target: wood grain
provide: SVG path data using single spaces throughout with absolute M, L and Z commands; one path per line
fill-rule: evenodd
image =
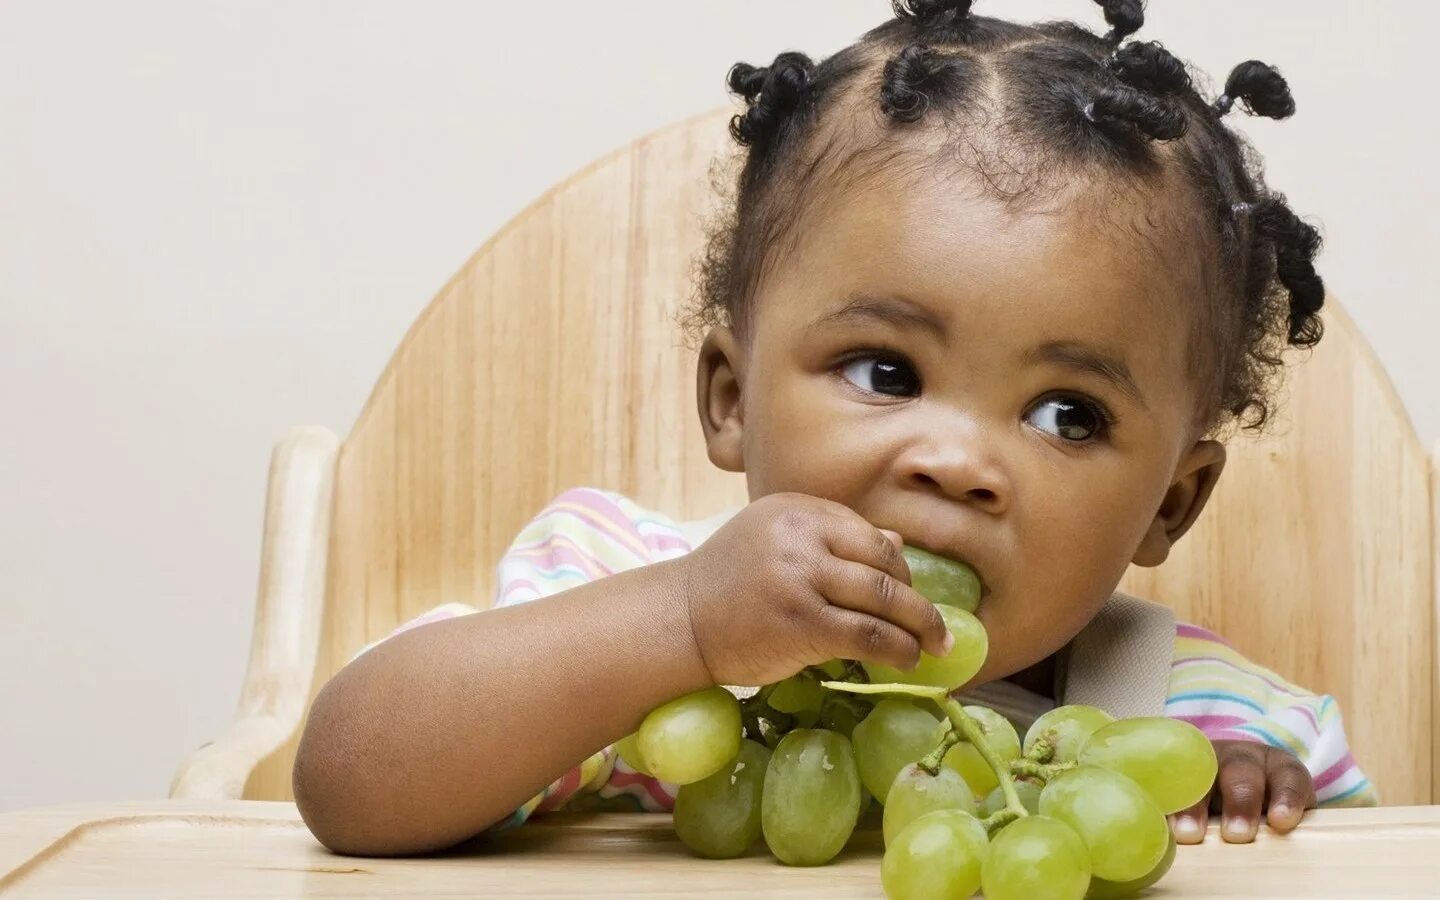
M 160 897 L 267 898 L 571 897 L 644 897 L 880 898 L 880 833 L 874 824 L 861 829 L 834 864 L 816 868 L 781 867 L 759 846 L 746 857 L 723 862 L 691 857 L 675 837 L 669 816 L 658 814 L 555 815 L 501 836 L 479 839 L 446 854 L 418 859 L 341 858 L 323 850 L 299 821 L 292 805 L 231 802 L 168 807 L 164 802 L 0 815 L 0 898 L 153 898 Z M 1175 866 L 1151 897 L 1433 897 L 1440 888 L 1440 806 L 1313 812 L 1294 834 L 1279 839 L 1264 831 L 1252 846 L 1225 846 L 1213 828 L 1204 844 L 1179 848 Z
M 614 489 L 682 519 L 707 515 L 746 501 L 744 478 L 713 469 L 706 457 L 695 410 L 693 354 L 682 345 L 674 317 L 690 293 L 691 261 L 701 244 L 711 196 L 706 169 L 727 147 L 724 112 L 717 111 L 644 137 L 559 184 L 485 243 L 433 300 L 398 348 L 338 456 L 324 613 L 311 693 L 362 647 L 407 619 L 447 600 L 487 605 L 496 561 L 519 528 L 557 492 L 581 484 Z M 1386 375 L 1334 297 L 1326 309 L 1327 337 L 1295 372 L 1272 438 L 1236 440 L 1213 504 L 1163 568 L 1129 572 L 1121 588 L 1171 605 L 1181 618 L 1218 631 L 1248 655 L 1301 686 L 1337 697 L 1356 756 L 1390 804 L 1429 802 L 1440 784 L 1440 726 L 1435 667 L 1436 538 L 1429 461 Z M 294 735 L 248 774 L 245 797 L 288 799 Z

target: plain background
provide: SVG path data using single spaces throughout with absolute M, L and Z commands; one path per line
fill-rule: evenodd
M 0 612 L 0 810 L 66 801 L 163 796 L 178 761 L 225 726 L 234 707 L 249 643 L 268 450 L 290 425 L 319 423 L 345 434 L 392 350 L 430 296 L 486 237 L 558 179 L 647 131 L 728 102 L 722 76 L 736 59 L 764 63 L 785 48 L 826 56 L 890 15 L 885 0 L 693 0 L 689 2 L 209 2 L 9 0 L 0 11 Z M 1254 57 L 1279 64 L 1291 81 L 1301 112 L 1283 124 L 1231 115 L 1268 160 L 1269 180 L 1328 235 L 1320 270 L 1379 351 L 1427 444 L 1440 437 L 1435 279 L 1440 182 L 1432 168 L 1437 126 L 1431 42 L 1440 14 L 1431 2 L 1312 0 L 1154 0 L 1142 38 L 1158 39 L 1220 81 L 1235 63 Z M 1101 29 L 1100 9 L 1084 0 L 981 0 L 976 11 L 1024 20 L 1067 16 Z

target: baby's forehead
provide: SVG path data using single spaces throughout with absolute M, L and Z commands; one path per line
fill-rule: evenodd
M 906 282 L 928 294 L 969 293 L 980 291 L 1046 291 L 1071 298 L 1095 293 L 1118 298 L 1129 296 L 1181 306 L 1195 303 L 1206 289 L 1198 229 L 1185 207 L 1159 189 L 1136 185 L 1076 184 L 1035 193 L 1023 202 L 995 196 L 992 187 L 976 176 L 936 178 L 910 176 L 893 180 L 877 179 L 843 190 L 814 207 L 792 260 L 812 271 L 805 276 L 822 282 L 860 278 Z
M 1137 376 L 1181 390 L 1192 362 L 1188 348 L 1197 323 L 1195 282 L 1184 261 L 1198 257 L 1175 240 L 1159 206 L 1120 192 L 1056 195 L 1051 202 L 1019 207 L 999 202 L 975 185 L 951 181 L 897 190 L 877 182 L 817 209 L 798 246 L 780 264 L 773 290 L 762 291 L 762 314 L 795 334 L 859 298 L 898 298 L 936 314 L 952 337 L 948 346 L 989 371 L 1005 371 L 1032 348 L 1054 343 L 1091 345 L 1127 359 Z

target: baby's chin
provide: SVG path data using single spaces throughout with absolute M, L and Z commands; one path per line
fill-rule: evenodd
M 988 652 L 986 661 L 969 686 L 974 686 L 1011 677 L 1045 660 L 1060 650 L 1078 634 L 1093 615 L 1086 616 L 1084 601 L 1073 604 L 1063 603 L 1044 611 L 1008 606 L 1006 597 L 1001 596 L 981 606 L 976 613 L 988 635 Z
M 1059 650 L 1069 640 L 1062 634 L 1037 634 L 1035 627 L 1006 628 L 1004 624 L 985 622 L 983 614 L 981 618 L 986 627 L 989 638 L 989 648 L 986 660 L 977 674 L 964 688 L 972 688 L 996 681 L 1003 680 L 1019 674 L 1042 662 Z

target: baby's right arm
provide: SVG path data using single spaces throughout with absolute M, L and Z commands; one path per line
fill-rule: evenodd
M 780 493 L 751 503 L 690 555 L 621 572 L 536 601 L 418 627 L 384 641 L 345 667 L 317 696 L 297 753 L 293 783 L 298 807 L 317 839 L 338 852 L 377 856 L 413 853 L 451 846 L 500 820 L 578 762 L 634 730 L 647 711 L 676 696 L 716 684 L 765 684 L 839 656 L 911 667 L 921 650 L 943 655 L 947 634 L 938 612 L 912 589 L 897 538 L 881 532 L 844 506 L 804 495 Z

